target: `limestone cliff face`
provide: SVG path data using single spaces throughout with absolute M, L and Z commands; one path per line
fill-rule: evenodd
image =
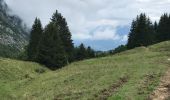
M 0 56 L 5 52 L 6 54 L 6 51 L 8 52 L 12 52 L 15 53 L 17 51 L 18 52 L 22 50 L 24 46 L 28 43 L 28 39 L 29 35 L 28 36 L 29 31 L 28 33 L 26 26 L 25 28 L 22 21 L 18 16 L 14 15 L 11 15 L 7 12 L 9 12 L 9 9 L 6 3 L 2 0 L 0 0 Z M 10 50 L 7 50 L 6 49 L 10 48 Z

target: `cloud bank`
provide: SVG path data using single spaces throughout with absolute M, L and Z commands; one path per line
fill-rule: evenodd
M 6 2 L 13 11 L 14 13 L 18 15 L 30 26 L 31 26 L 35 18 L 35 17 L 39 17 L 41 20 L 44 26 L 50 21 L 50 18 L 55 11 L 56 9 L 67 19 L 68 23 L 69 26 L 73 36 L 73 40 L 74 40 L 76 44 L 83 42 L 87 43 L 87 41 L 92 41 L 93 43 L 89 43 L 86 45 L 96 44 L 96 47 L 93 45 L 94 48 L 99 49 L 104 48 L 101 50 L 107 50 L 113 48 L 118 45 L 121 44 L 125 44 L 127 40 L 127 36 L 128 32 L 126 31 L 129 27 L 131 22 L 133 18 L 135 18 L 137 14 L 139 14 L 143 12 L 147 13 L 151 18 L 153 20 L 158 20 L 162 13 L 166 12 L 170 12 L 170 0 L 5 0 Z M 113 44 L 109 47 L 105 47 L 103 42 L 102 44 L 101 41 L 106 43 L 111 42 L 110 44 Z M 124 27 L 120 32 L 120 27 Z M 119 40 L 119 44 L 114 44 L 116 43 L 118 42 Z

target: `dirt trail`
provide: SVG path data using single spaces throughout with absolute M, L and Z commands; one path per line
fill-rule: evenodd
M 155 91 L 151 94 L 150 99 L 151 100 L 170 100 L 170 68 L 161 79 L 161 83 L 160 84 Z

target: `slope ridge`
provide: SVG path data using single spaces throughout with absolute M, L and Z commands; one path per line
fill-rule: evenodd
M 166 60 L 169 58 L 170 51 L 169 49 L 170 45 L 170 41 L 166 41 L 152 46 L 146 47 L 140 47 L 111 56 L 100 58 L 87 60 L 73 63 L 63 68 L 56 71 L 50 71 L 45 68 L 46 72 L 40 74 L 33 71 L 37 68 L 41 68 L 41 65 L 35 63 L 19 61 L 1 58 L 0 63 L 0 73 L 5 72 L 6 75 L 1 75 L 3 80 L 1 80 L 0 85 L 0 89 L 4 91 L 0 91 L 0 97 L 8 100 L 13 99 L 25 100 L 29 99 L 36 100 L 48 99 L 51 100 L 56 99 L 62 100 L 69 99 L 73 100 L 88 99 L 96 99 L 96 95 L 101 98 L 106 98 L 109 100 L 127 100 L 132 99 L 139 100 L 146 100 L 149 96 L 159 84 L 160 78 L 166 71 L 169 67 L 170 61 Z M 128 76 L 125 83 L 114 89 L 114 93 L 110 88 L 116 84 L 122 78 L 126 77 Z M 104 95 L 100 93 L 105 90 L 108 90 L 109 95 Z M 19 71 L 19 73 L 15 72 L 9 72 L 14 71 L 13 68 Z M 31 77 L 25 77 L 26 72 Z M 7 73 L 11 74 L 10 77 L 6 77 Z M 11 77 L 14 76 L 15 80 L 11 80 Z M 16 66 L 20 65 L 19 70 Z M 23 78 L 18 78 L 19 75 Z M 15 74 L 19 74 L 15 77 Z

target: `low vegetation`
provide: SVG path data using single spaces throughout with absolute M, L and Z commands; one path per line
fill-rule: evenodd
M 36 18 L 34 23 L 30 32 L 30 39 L 28 33 L 27 27 L 22 25 L 22 20 L 16 16 L 12 16 L 5 10 L 8 9 L 7 5 L 1 0 L 0 1 L 1 10 L 0 15 L 0 57 L 7 57 L 5 58 L 0 58 L 0 98 L 3 100 L 51 100 L 81 100 L 106 100 L 104 99 L 113 100 L 144 100 L 149 99 L 149 95 L 153 92 L 160 82 L 160 78 L 170 66 L 170 40 L 170 19 L 170 15 L 166 14 L 162 15 L 159 22 L 152 23 L 149 17 L 148 17 L 143 13 L 139 15 L 133 20 L 128 38 L 127 44 L 119 46 L 113 50 L 107 51 L 105 52 L 95 51 L 90 47 L 86 47 L 83 43 L 76 47 L 73 42 L 71 33 L 68 26 L 65 18 L 56 10 L 48 24 L 43 29 L 40 19 Z M 28 39 L 29 37 L 29 42 L 27 46 Z M 20 60 L 27 60 L 25 61 L 18 61 Z
M 130 50 L 111 56 L 100 58 L 87 60 L 73 63 L 61 69 L 54 71 L 49 70 L 42 66 L 36 63 L 19 61 L 15 60 L 0 58 L 0 98 L 4 100 L 9 100 L 13 99 L 22 100 L 54 100 L 65 100 L 69 99 L 73 100 L 101 99 L 116 100 L 146 100 L 151 92 L 152 93 L 155 88 L 159 83 L 159 79 L 165 72 L 169 67 L 170 61 L 168 61 L 170 53 L 170 42 L 164 42 L 148 47 L 140 47 Z

